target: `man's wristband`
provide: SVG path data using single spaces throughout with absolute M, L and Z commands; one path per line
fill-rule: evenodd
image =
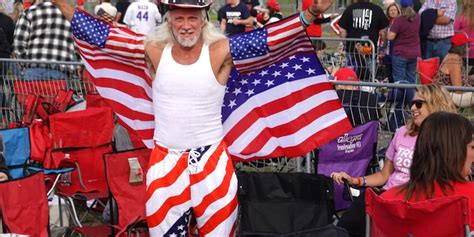
M 304 11 L 301 11 L 300 16 L 300 20 L 306 28 L 307 27 L 311 24 L 307 21 L 307 20 L 304 15 Z
M 314 17 L 316 18 L 321 14 L 318 14 L 314 13 L 311 9 L 311 7 L 307 9 L 310 14 Z

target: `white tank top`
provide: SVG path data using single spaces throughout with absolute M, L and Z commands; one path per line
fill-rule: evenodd
M 211 66 L 208 45 L 203 44 L 199 59 L 194 64 L 188 65 L 183 65 L 176 62 L 173 58 L 171 52 L 171 46 L 167 45 L 163 51 L 153 84 L 153 100 L 155 116 L 155 123 L 154 140 L 159 144 L 171 149 L 191 149 L 215 143 L 221 140 L 223 136 L 223 131 L 221 119 L 221 108 L 223 101 L 225 91 L 225 87 L 219 84 L 214 74 Z

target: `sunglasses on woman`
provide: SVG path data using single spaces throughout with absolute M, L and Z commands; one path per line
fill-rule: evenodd
M 424 103 L 426 103 L 426 101 L 424 100 L 412 100 L 411 105 L 410 103 L 410 107 L 413 107 L 414 104 L 417 109 L 421 109 Z

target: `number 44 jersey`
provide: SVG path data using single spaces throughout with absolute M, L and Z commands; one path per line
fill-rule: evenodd
M 139 0 L 132 3 L 128 8 L 125 14 L 123 22 L 128 25 L 133 31 L 146 35 L 155 29 L 156 25 L 161 22 L 161 15 L 158 10 L 158 8 L 156 4 L 147 0 Z

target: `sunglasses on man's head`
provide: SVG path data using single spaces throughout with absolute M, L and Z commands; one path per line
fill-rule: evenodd
M 417 109 L 421 109 L 424 103 L 426 103 L 426 101 L 424 100 L 413 100 L 410 105 L 410 107 L 413 107 L 414 104 Z

